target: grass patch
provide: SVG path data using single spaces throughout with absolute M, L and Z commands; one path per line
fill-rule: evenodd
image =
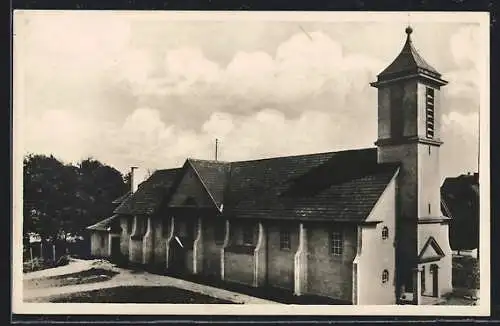
M 24 280 L 23 283 L 24 289 L 35 289 L 44 288 L 59 287 L 73 285 L 75 285 L 107 281 L 119 273 L 105 269 L 97 268 L 91 268 L 91 269 L 84 271 L 69 274 L 53 276 L 46 277 L 38 279 Z
M 149 287 L 139 286 L 124 286 L 118 287 L 102 289 L 56 296 L 42 301 L 56 303 L 168 303 L 191 304 L 230 304 L 234 302 L 215 298 L 205 295 L 172 287 L 153 286 Z
M 69 257 L 65 256 L 61 256 L 58 260 L 55 261 L 50 259 L 45 259 L 37 257 L 30 261 L 23 262 L 23 273 L 27 273 L 52 268 L 68 265 L 69 263 Z

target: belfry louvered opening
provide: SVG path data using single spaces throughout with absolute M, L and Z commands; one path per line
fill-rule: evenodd
M 426 137 L 430 139 L 434 138 L 435 133 L 434 124 L 434 89 L 429 87 L 426 90 Z

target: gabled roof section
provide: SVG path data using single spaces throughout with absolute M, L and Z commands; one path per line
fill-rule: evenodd
M 173 169 L 156 170 L 147 180 L 140 184 L 136 192 L 132 194 L 117 207 L 113 213 L 117 214 L 135 215 L 142 214 L 151 215 L 157 210 L 163 201 L 169 194 L 177 178 L 178 172 L 182 169 L 178 168 Z
M 429 237 L 427 241 L 423 247 L 418 257 L 419 258 L 419 262 L 424 262 L 435 261 L 440 259 L 445 256 L 444 252 L 443 251 L 433 236 Z
M 115 215 L 112 216 L 98 222 L 92 225 L 87 227 L 86 229 L 90 230 L 101 231 L 109 231 L 112 225 L 112 222 L 119 216 L 115 214 Z
M 441 79 L 441 74 L 432 66 L 424 60 L 415 47 L 410 36 L 413 30 L 410 26 L 405 29 L 407 36 L 406 41 L 401 51 L 394 61 L 378 75 L 378 82 L 396 79 L 411 75 L 421 75 L 432 79 L 440 85 L 445 85 L 447 82 Z M 371 84 L 375 85 L 376 83 Z
M 188 161 L 200 179 L 201 182 L 211 197 L 218 209 L 220 210 L 224 199 L 224 191 L 230 169 L 230 163 L 225 162 L 204 160 L 188 159 Z

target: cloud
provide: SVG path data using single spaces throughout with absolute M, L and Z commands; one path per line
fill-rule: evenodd
M 443 177 L 459 175 L 465 172 L 478 172 L 478 164 L 480 101 L 481 84 L 481 43 L 479 39 L 479 26 L 472 25 L 459 28 L 450 38 L 449 46 L 452 59 L 455 64 L 455 69 L 444 74 L 449 83 L 444 89 L 442 125 L 442 135 L 444 142 L 441 153 L 441 168 Z
M 83 13 L 52 12 L 48 13 L 36 13 L 24 18 L 26 28 L 20 28 L 17 36 L 23 39 L 27 47 L 25 51 L 28 64 L 32 63 L 27 71 L 32 72 L 39 71 L 37 65 L 40 54 L 50 70 L 45 72 L 58 73 L 64 73 L 66 77 L 77 77 L 96 72 L 101 72 L 108 67 L 123 51 L 127 47 L 130 33 L 130 25 L 122 17 L 95 13 Z
M 24 133 L 23 137 L 25 152 L 37 153 L 54 154 L 67 162 L 73 162 L 81 159 L 86 155 L 91 155 L 94 130 L 91 121 L 85 118 L 64 110 L 48 110 L 39 117 L 29 115 L 22 120 Z
M 462 27 L 450 38 L 450 45 L 451 51 L 453 58 L 457 65 L 466 67 L 477 66 L 478 62 L 481 53 L 481 44 L 479 40 L 479 27 L 474 25 L 470 26 Z
M 307 34 L 295 27 L 280 34 L 281 43 L 258 47 L 258 42 L 267 42 L 252 36 L 251 48 L 238 39 L 234 53 L 225 48 L 220 38 L 213 38 L 224 61 L 215 61 L 206 49 L 195 43 L 173 41 L 178 29 L 171 29 L 169 43 L 160 50 L 147 44 L 158 44 L 161 40 L 144 40 L 139 47 L 130 23 L 119 16 L 81 15 L 32 16 L 26 23 L 28 27 L 19 35 L 25 36 L 23 48 L 26 76 L 25 92 L 27 119 L 26 150 L 44 153 L 53 153 L 62 158 L 73 161 L 92 156 L 125 172 L 132 165 L 153 169 L 179 166 L 188 157 L 213 159 L 215 137 L 220 141 L 220 159 L 237 160 L 373 146 L 377 129 L 377 91 L 368 85 L 389 62 L 379 60 L 368 47 L 361 52 L 349 51 L 339 39 L 319 27 Z M 477 29 L 467 27 L 457 31 L 448 44 L 437 42 L 432 46 L 450 47 L 455 68 L 443 74 L 451 83 L 443 89 L 443 132 L 445 139 L 443 161 L 456 166 L 452 171 L 459 171 L 463 160 L 457 159 L 458 148 L 465 148 L 473 154 L 478 131 L 471 128 L 479 97 L 477 57 Z M 367 45 L 361 41 L 356 41 L 356 48 Z M 191 32 L 201 29 L 188 24 Z M 191 35 L 180 35 L 180 39 L 188 40 Z M 260 31 L 262 38 L 268 31 L 264 29 Z M 250 28 L 245 34 L 253 35 Z
M 297 33 L 277 47 L 275 57 L 263 51 L 247 52 L 238 51 L 225 68 L 206 58 L 201 50 L 196 48 L 180 48 L 167 51 L 161 67 L 151 68 L 149 60 L 136 60 L 137 65 L 130 76 L 126 76 L 127 70 L 116 65 L 119 75 L 129 84 L 133 93 L 142 100 L 140 104 L 158 108 L 162 114 L 162 119 L 173 119 L 184 124 L 186 119 L 192 123 L 190 127 L 200 127 L 213 111 L 226 111 L 242 115 L 250 115 L 269 106 L 281 111 L 287 116 L 300 114 L 305 108 L 296 104 L 307 99 L 311 104 L 325 92 L 329 94 L 331 103 L 341 103 L 351 94 L 364 91 L 366 98 L 368 84 L 376 73 L 383 65 L 374 58 L 358 54 L 345 55 L 340 44 L 321 31 L 307 34 Z M 144 71 L 156 70 L 157 75 L 148 79 Z M 182 108 L 183 115 L 177 115 L 173 107 Z M 323 111 L 331 111 L 330 107 L 324 107 Z M 136 70 L 142 72 L 136 77 Z M 139 66 L 141 62 L 145 63 L 144 67 Z
M 444 130 L 452 130 L 456 132 L 462 133 L 467 136 L 478 137 L 479 133 L 479 113 L 475 112 L 468 114 L 464 114 L 457 112 L 450 112 L 449 114 L 443 115 L 442 122 Z
M 441 152 L 441 172 L 442 178 L 449 176 L 455 176 L 467 172 L 478 172 L 479 124 L 479 116 L 478 112 L 474 112 L 466 114 L 458 112 L 451 112 L 443 116 L 442 121 L 443 125 L 442 132 L 442 138 L 444 141 Z
M 364 140 L 372 138 L 369 131 L 364 138 L 363 132 L 351 128 L 349 132 L 339 117 L 324 112 L 314 111 L 306 111 L 294 119 L 288 119 L 282 112 L 268 108 L 242 118 L 226 112 L 214 112 L 199 131 L 180 128 L 172 124 L 167 124 L 159 119 L 159 110 L 145 107 L 137 109 L 125 119 L 124 123 L 93 122 L 75 114 L 62 111 L 47 111 L 40 121 L 29 120 L 27 127 L 29 130 L 27 142 L 30 148 L 36 148 L 37 153 L 53 154 L 73 162 L 92 156 L 125 172 L 132 166 L 139 166 L 143 172 L 150 170 L 180 166 L 187 157 L 206 159 L 213 159 L 215 138 L 220 137 L 220 159 L 231 161 L 285 155 L 310 153 L 323 151 L 365 146 Z M 62 128 L 53 128 L 51 132 L 41 131 L 46 126 L 60 125 Z
M 450 83 L 444 90 L 448 97 L 464 99 L 469 99 L 476 103 L 479 103 L 480 94 L 481 70 L 481 45 L 479 41 L 479 28 L 476 26 L 469 26 L 461 28 L 451 36 L 449 44 L 453 59 L 457 68 L 446 73 L 445 76 Z M 473 105 L 468 111 L 476 109 Z

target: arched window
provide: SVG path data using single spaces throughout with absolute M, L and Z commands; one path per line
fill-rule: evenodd
M 382 239 L 384 240 L 388 238 L 389 236 L 389 231 L 388 227 L 384 226 L 382 230 Z
M 382 283 L 387 283 L 389 280 L 389 274 L 388 270 L 384 270 L 382 274 Z

